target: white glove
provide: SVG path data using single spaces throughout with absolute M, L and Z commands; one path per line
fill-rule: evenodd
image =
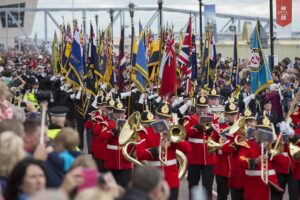
M 130 91 L 136 93 L 138 90 L 138 88 L 136 88 Z
M 78 100 L 82 97 L 81 96 L 82 88 L 80 87 L 77 93 L 75 98 Z
M 243 99 L 244 103 L 245 103 L 245 107 L 249 105 L 250 101 L 253 99 L 255 99 L 255 94 L 252 94 L 247 97 Z
M 91 104 L 93 108 L 98 109 L 97 104 L 98 95 L 97 95 L 94 100 L 92 104 Z
M 61 86 L 60 89 L 62 91 L 64 91 L 64 86 Z
M 188 108 L 192 105 L 192 101 L 190 100 L 188 100 L 184 105 L 179 108 L 180 113 L 183 114 L 185 113 Z
M 70 95 L 70 98 L 73 99 L 75 98 L 75 93 L 74 93 Z
M 125 97 L 131 96 L 131 92 L 125 92 L 120 94 L 121 98 L 122 99 L 127 98 Z
M 157 104 L 158 103 L 160 102 L 162 98 L 160 96 L 155 100 Z
M 148 97 L 149 101 L 150 100 L 158 96 L 158 94 L 153 94 L 149 96 Z
M 281 131 L 290 136 L 293 136 L 295 134 L 294 130 L 290 127 L 289 123 L 287 123 L 284 121 L 280 123 L 279 128 L 280 126 L 280 131 Z
M 102 90 L 106 90 L 107 88 L 107 84 L 103 83 L 105 84 L 103 84 L 100 86 Z
M 142 94 L 141 95 L 138 102 L 139 104 L 143 104 L 144 100 L 144 93 Z
M 51 81 L 55 81 L 56 79 L 55 75 L 54 77 L 53 75 L 50 79 Z
M 176 106 L 183 102 L 183 97 L 177 97 L 173 102 L 171 106 L 173 107 L 177 107 Z

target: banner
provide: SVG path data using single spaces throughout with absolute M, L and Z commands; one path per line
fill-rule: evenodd
M 207 31 L 207 29 L 208 23 L 212 28 L 214 33 L 217 33 L 216 16 L 216 8 L 214 4 L 207 4 L 209 5 L 204 5 L 204 19 L 205 31 Z M 214 34 L 214 41 L 217 42 L 217 34 Z
M 276 17 L 277 33 L 276 37 L 279 38 L 289 38 L 291 37 L 292 29 L 292 0 L 277 0 L 276 3 Z

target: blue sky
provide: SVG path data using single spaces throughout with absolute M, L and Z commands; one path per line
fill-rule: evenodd
M 216 4 L 216 12 L 223 13 L 261 17 L 269 17 L 269 0 L 203 0 L 203 4 Z M 126 0 L 74 0 L 74 7 L 106 7 L 110 8 L 115 7 L 127 7 L 130 1 Z M 176 0 L 164 0 L 164 6 L 169 7 L 191 10 L 198 10 L 198 0 L 186 0 L 182 1 Z M 179 31 L 182 26 L 188 21 L 188 15 L 175 13 L 164 13 L 164 22 L 168 22 L 170 24 L 174 24 L 175 31 Z M 72 0 L 39 0 L 38 7 L 41 8 L 52 7 L 56 8 L 61 7 L 72 7 Z M 44 23 L 44 15 L 41 13 L 37 13 L 35 20 L 32 35 L 36 32 L 39 38 L 44 37 L 45 32 L 44 27 L 40 25 Z M 296 22 L 300 19 L 300 0 L 293 0 L 293 22 L 292 27 L 293 31 L 300 31 L 300 24 Z M 94 19 L 95 14 L 99 14 L 99 23 L 100 27 L 107 28 L 109 21 L 109 14 L 106 12 L 99 12 L 97 13 L 87 12 L 87 22 Z M 141 20 L 142 24 L 146 24 L 152 15 L 153 11 L 149 12 L 135 12 L 135 19 L 136 25 L 139 19 Z M 148 6 L 157 7 L 157 0 L 130 0 L 139 7 L 144 7 Z M 72 12 L 53 12 L 52 14 L 56 20 L 60 23 L 63 21 L 61 16 L 65 16 L 66 21 L 71 21 L 72 17 Z M 57 30 L 54 24 L 48 18 L 48 38 L 52 38 L 55 30 Z M 114 36 L 117 37 L 120 32 L 120 22 L 116 21 L 114 28 Z M 226 21 L 217 18 L 217 23 L 219 29 Z M 82 17 L 81 12 L 76 12 L 75 15 L 81 24 Z M 130 23 L 129 13 L 126 12 L 125 19 L 126 26 Z M 151 29 L 157 30 L 157 24 L 155 21 Z M 126 35 L 128 35 L 130 30 L 126 29 Z M 275 0 L 274 1 L 274 17 L 275 15 Z M 89 30 L 88 26 L 86 30 Z

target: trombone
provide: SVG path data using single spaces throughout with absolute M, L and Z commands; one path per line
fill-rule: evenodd
M 261 142 L 261 180 L 266 184 L 268 184 L 268 178 L 269 174 L 268 169 L 268 153 L 267 149 L 264 153 L 264 144 L 265 143 Z M 266 157 L 267 159 L 264 158 Z

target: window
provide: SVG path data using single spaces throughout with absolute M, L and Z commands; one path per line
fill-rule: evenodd
M 8 15 L 8 21 L 7 19 L 8 24 L 6 26 L 5 12 L 0 12 L 0 17 L 3 29 L 4 28 L 8 27 L 9 28 L 13 28 L 18 27 L 17 23 Z M 25 26 L 24 25 L 24 20 L 25 12 L 21 11 L 21 12 L 16 11 L 12 11 L 11 13 L 14 18 L 18 21 L 21 27 Z M 0 8 L 25 8 L 25 3 L 19 3 L 17 4 L 13 4 L 2 6 L 0 6 Z

